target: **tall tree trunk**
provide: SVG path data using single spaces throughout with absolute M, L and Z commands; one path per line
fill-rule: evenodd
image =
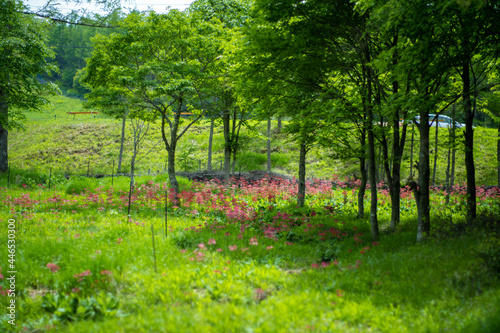
M 498 128 L 497 146 L 497 167 L 498 183 L 499 188 L 500 186 L 500 123 L 499 121 Z
M 268 118 L 267 123 L 267 172 L 271 172 L 271 118 Z
M 369 166 L 370 194 L 371 192 L 370 213 L 370 220 L 372 240 L 377 242 L 379 238 L 379 232 L 377 214 L 377 192 L 376 169 L 375 142 L 373 130 L 373 111 L 372 106 L 368 104 L 367 106 L 368 138 Z M 369 96 L 371 95 L 371 84 L 368 82 L 370 91 Z M 371 103 L 369 98 L 367 103 Z
M 8 127 L 7 129 L 8 123 L 8 106 L 5 100 L 3 92 L 0 92 L 0 172 L 7 172 L 8 168 Z
M 467 220 L 469 223 L 476 218 L 476 194 L 475 173 L 475 169 L 473 151 L 473 145 L 474 141 L 473 136 L 473 121 L 474 113 L 471 104 L 470 91 L 471 87 L 470 78 L 470 60 L 464 63 L 462 67 L 463 73 L 462 77 L 463 81 L 463 94 L 462 96 L 465 115 L 465 123 L 466 129 L 464 134 L 465 136 L 465 161 L 466 167 L 467 189 Z
M 213 118 L 212 118 L 210 124 L 210 130 L 208 146 L 208 156 L 207 169 L 210 173 L 212 170 L 212 153 L 213 139 L 214 127 L 215 123 L 215 119 Z
M 366 132 L 363 128 L 361 135 L 361 146 L 363 150 L 363 155 L 359 158 L 360 162 L 360 167 L 361 181 L 357 199 L 358 199 L 358 213 L 357 218 L 364 218 L 364 199 L 368 177 L 367 175 L 365 154 L 366 150 Z
M 435 144 L 434 159 L 433 172 L 432 181 L 432 185 L 435 186 L 436 172 L 437 167 L 438 151 L 438 138 L 439 124 L 438 119 L 435 119 L 434 122 L 436 126 L 435 135 Z
M 420 146 L 418 167 L 419 173 L 419 186 L 417 190 L 416 197 L 418 198 L 420 205 L 417 205 L 418 211 L 418 218 L 417 241 L 418 242 L 422 241 L 430 232 L 430 195 L 429 190 L 430 174 L 429 141 L 429 113 L 426 111 L 420 111 L 420 124 L 419 128 L 420 136 Z
M 414 141 L 414 126 L 412 123 L 412 134 L 411 139 L 410 156 L 410 179 L 413 179 L 413 159 Z
M 447 158 L 446 176 L 445 183 L 445 190 L 446 194 L 445 199 L 445 204 L 448 205 L 449 205 L 450 193 L 450 177 L 451 157 L 451 147 L 448 147 Z
M 453 186 L 454 186 L 455 176 L 455 172 L 456 152 L 456 122 L 455 120 L 456 108 L 455 104 L 453 104 L 452 109 L 452 120 L 451 141 L 452 152 L 451 165 L 450 186 L 450 191 Z
M 236 170 L 237 148 L 234 148 L 232 151 L 232 155 L 233 159 L 232 164 L 232 170 L 231 172 L 233 177 L 234 177 L 236 173 L 235 172 Z
M 176 142 L 172 142 L 167 152 L 168 155 L 167 172 L 169 179 L 171 189 L 173 190 L 175 194 L 174 195 L 175 199 L 174 199 L 177 203 L 177 196 L 179 193 L 179 185 L 176 177 L 175 164 L 175 158 Z
M 300 207 L 304 207 L 305 203 L 306 185 L 306 160 L 307 148 L 305 144 L 301 144 L 300 146 L 299 165 L 298 190 L 297 199 L 297 205 Z
M 232 140 L 231 142 L 230 123 L 230 113 L 229 109 L 225 109 L 223 112 L 223 127 L 225 143 L 224 154 L 224 178 L 226 181 L 229 180 L 230 176 L 230 160 L 232 148 L 231 149 Z
M 135 160 L 137 152 L 136 152 L 134 148 L 134 152 L 131 161 L 131 170 L 130 179 L 129 190 L 127 215 L 130 217 L 131 207 L 132 203 L 131 202 L 131 198 L 134 190 L 135 182 L 134 176 L 135 174 Z
M 281 133 L 282 127 L 282 121 L 281 117 L 278 117 L 277 122 L 277 132 L 278 134 Z
M 125 136 L 126 119 L 127 115 L 127 110 L 124 110 L 122 121 L 121 137 L 120 144 L 120 149 L 119 156 L 117 173 L 119 173 L 121 172 L 121 168 L 123 157 L 124 144 Z

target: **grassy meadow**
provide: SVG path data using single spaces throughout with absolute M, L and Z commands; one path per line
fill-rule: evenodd
M 59 174 L 111 174 L 115 163 L 115 171 L 118 161 L 121 130 L 121 121 L 102 115 L 68 115 L 67 112 L 85 111 L 80 100 L 59 96 L 52 98 L 52 106 L 48 107 L 44 113 L 29 113 L 25 132 L 9 132 L 9 145 L 10 163 L 12 171 L 20 170 L 39 174 L 43 177 L 48 177 L 49 170 Z M 180 171 L 193 171 L 206 168 L 208 149 L 209 122 L 203 121 L 193 127 L 179 142 L 176 169 Z M 477 127 L 475 131 L 475 156 L 477 185 L 497 185 L 497 171 L 496 149 L 497 131 L 493 129 Z M 243 129 L 240 140 L 241 148 L 237 157 L 236 171 L 266 170 L 266 123 L 253 124 L 257 131 Z M 317 146 L 308 153 L 307 162 L 307 177 L 328 179 L 335 175 L 343 179 L 355 173 L 359 174 L 359 164 L 356 159 L 343 161 L 332 159 L 333 151 Z M 160 134 L 160 124 L 153 124 L 139 153 L 136 169 L 142 174 L 164 173 L 167 155 Z M 296 176 L 298 172 L 298 146 L 288 140 L 285 134 L 277 134 L 276 127 L 277 123 L 273 120 L 272 157 L 272 171 L 289 176 Z M 447 150 L 445 146 L 448 136 L 447 129 L 440 129 L 436 178 L 436 184 L 443 184 L 445 180 Z M 215 128 L 213 147 L 213 169 L 219 169 L 223 158 L 224 141 L 221 124 Z M 465 169 L 463 145 L 459 143 L 456 155 L 456 182 L 461 184 L 465 182 Z M 411 132 L 408 132 L 402 166 L 402 178 L 407 178 L 410 173 Z M 127 138 L 122 171 L 129 172 L 132 149 L 130 124 L 125 131 Z M 418 158 L 418 131 L 415 127 L 413 155 L 413 164 Z M 433 166 L 435 133 L 431 130 L 431 166 Z M 461 143 L 463 136 L 458 130 L 457 141 Z
M 110 173 L 111 164 L 118 156 L 120 121 L 101 116 L 77 115 L 68 117 L 65 112 L 81 109 L 78 101 L 57 97 L 50 113 L 31 115 L 25 133 L 13 133 L 10 137 L 11 175 L 0 175 L 0 243 L 3 249 L 0 261 L 0 306 L 6 311 L 0 314 L 0 331 L 41 332 L 352 332 L 500 332 L 500 240 L 499 236 L 500 194 L 496 189 L 478 189 L 478 219 L 473 225 L 465 222 L 465 195 L 460 187 L 454 187 L 447 205 L 443 191 L 432 191 L 431 236 L 425 242 L 416 243 L 417 218 L 413 195 L 408 188 L 402 188 L 401 223 L 395 232 L 389 232 L 390 202 L 387 190 L 380 188 L 378 215 L 382 232 L 379 242 L 372 242 L 368 215 L 357 219 L 357 190 L 340 181 L 333 186 L 331 180 L 333 173 L 345 178 L 355 167 L 346 162 L 333 162 L 325 157 L 328 153 L 318 148 L 309 155 L 308 176 L 317 179 L 307 183 L 306 208 L 297 208 L 295 202 L 296 184 L 277 179 L 250 183 L 245 181 L 197 183 L 180 177 L 181 191 L 179 202 L 174 204 L 172 192 L 166 195 L 166 174 L 153 172 L 164 167 L 165 153 L 161 148 L 143 158 L 131 200 L 131 214 L 127 216 L 129 179 L 124 176 L 97 178 L 78 177 L 64 178 L 64 174 L 86 174 L 89 160 L 91 174 Z M 476 128 L 478 183 L 494 185 L 494 155 L 493 130 Z M 207 124 L 202 124 L 184 139 L 180 153 L 189 152 L 179 163 L 179 169 L 198 169 L 198 160 L 206 160 Z M 281 135 L 276 134 L 273 171 L 294 176 L 298 151 Z M 265 168 L 265 142 L 249 132 L 244 132 L 249 138 L 239 157 L 243 169 Z M 214 139 L 216 160 L 222 156 L 222 138 L 219 132 Z M 15 272 L 15 298 L 8 295 L 12 289 L 9 270 Z M 8 314 L 12 298 L 15 302 L 15 326 Z M 459 156 L 457 160 L 457 176 L 465 170 Z M 10 239 L 15 239 L 14 252 L 6 250 Z M 158 133 L 153 132 L 148 144 L 153 148 Z M 444 166 L 440 161 L 437 169 L 444 173 Z M 365 207 L 369 206 L 369 192 L 365 199 Z

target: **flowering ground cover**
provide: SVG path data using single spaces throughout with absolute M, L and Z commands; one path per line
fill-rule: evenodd
M 412 193 L 402 188 L 402 221 L 396 233 L 383 232 L 378 242 L 371 242 L 368 218 L 357 219 L 357 190 L 342 182 L 312 181 L 307 184 L 306 208 L 297 208 L 295 204 L 296 183 L 278 179 L 265 179 L 253 184 L 243 181 L 198 183 L 182 180 L 182 191 L 175 206 L 172 192 L 165 201 L 166 184 L 159 179 L 139 178 L 132 199 L 131 215 L 127 217 L 128 193 L 125 179 L 111 179 L 59 181 L 52 189 L 36 184 L 0 189 L 1 245 L 6 248 L 8 237 L 6 224 L 9 219 L 16 220 L 16 327 L 8 323 L 9 318 L 2 313 L 1 329 L 33 332 L 56 330 L 71 332 L 335 332 L 497 332 L 500 326 L 500 286 L 494 264 L 486 254 L 497 244 L 491 236 L 500 215 L 500 195 L 496 189 L 478 189 L 480 226 L 465 226 L 463 189 L 456 187 L 450 194 L 450 203 L 446 205 L 443 191 L 435 189 L 432 196 L 432 238 L 421 244 L 416 243 L 416 210 Z M 10 304 L 7 251 L 1 251 L 0 304 L 4 309 Z M 383 230 L 390 217 L 390 199 L 382 183 L 379 190 L 379 217 Z

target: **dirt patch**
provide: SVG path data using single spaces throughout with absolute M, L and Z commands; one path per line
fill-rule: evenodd
M 264 171 L 265 170 L 253 170 L 255 171 L 237 173 L 231 177 L 232 179 L 239 180 L 243 179 L 248 182 L 257 182 L 263 180 L 263 179 L 276 181 L 281 182 L 281 181 L 292 182 L 293 178 L 289 177 L 289 176 L 277 173 Z M 224 179 L 224 173 L 219 171 L 215 172 L 203 171 L 198 171 L 194 172 L 181 172 L 175 173 L 179 176 L 187 178 L 191 180 L 200 181 L 208 181 L 216 179 L 216 180 L 223 181 Z

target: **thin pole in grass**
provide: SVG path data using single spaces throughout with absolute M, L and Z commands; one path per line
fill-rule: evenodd
M 52 168 L 50 168 L 49 173 L 49 191 L 51 188 L 51 178 Z
M 168 216 L 167 212 L 168 194 L 168 188 L 166 185 L 165 192 L 165 238 L 167 238 L 168 234 Z
M 111 184 L 113 187 L 114 179 L 114 170 L 115 162 L 113 159 L 112 168 L 112 175 L 111 173 L 112 179 L 112 184 Z
M 153 223 L 151 223 L 152 240 L 153 250 L 154 262 L 155 274 L 157 274 L 157 269 L 156 254 L 155 247 L 154 234 L 154 230 Z
M 90 165 L 90 160 L 88 160 L 87 176 L 88 177 L 89 177 Z

